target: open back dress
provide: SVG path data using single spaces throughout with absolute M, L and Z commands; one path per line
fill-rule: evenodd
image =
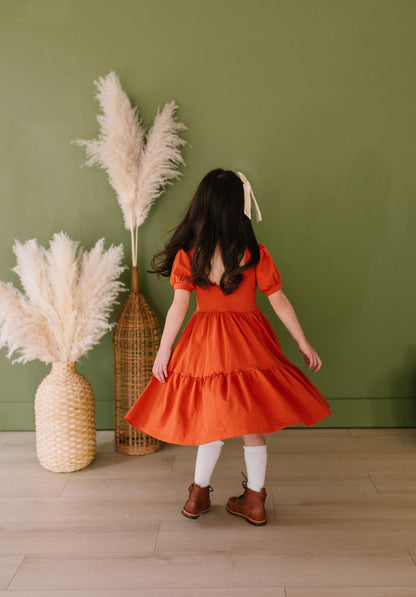
M 274 330 L 256 302 L 256 287 L 268 297 L 283 287 L 280 274 L 267 248 L 259 242 L 260 259 L 257 265 L 242 272 L 243 280 L 238 288 L 230 295 L 225 295 L 218 284 L 203 289 L 185 278 L 191 274 L 192 251 L 178 250 L 172 266 L 170 282 L 174 289 L 195 290 L 197 306 L 172 350 L 165 381 L 161 383 L 153 374 L 144 390 L 124 417 L 134 427 L 153 437 L 168 443 L 184 445 L 198 445 L 221 439 L 256 433 L 270 433 L 295 424 L 310 426 L 333 414 L 329 404 L 309 378 L 284 355 Z M 244 264 L 250 260 L 250 254 L 247 247 Z

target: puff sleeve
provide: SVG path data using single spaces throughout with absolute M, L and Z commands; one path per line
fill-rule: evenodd
M 271 255 L 266 247 L 261 243 L 259 243 L 260 259 L 256 267 L 256 279 L 260 292 L 265 293 L 267 297 L 283 287 L 280 274 L 275 264 Z
M 175 290 L 180 288 L 185 289 L 191 292 L 195 288 L 195 284 L 192 280 L 187 282 L 186 278 L 191 275 L 191 263 L 189 255 L 182 248 L 177 251 L 172 266 L 170 277 L 170 282 L 172 286 Z

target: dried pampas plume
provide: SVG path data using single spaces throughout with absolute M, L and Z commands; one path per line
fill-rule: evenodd
M 146 218 L 154 200 L 162 194 L 167 184 L 172 184 L 173 179 L 178 179 L 181 175 L 177 168 L 179 164 L 185 164 L 180 149 L 188 143 L 177 134 L 181 131 L 188 129 L 185 125 L 176 121 L 174 113 L 177 107 L 174 101 L 166 104 L 160 112 L 158 107 L 154 122 L 145 140 L 145 131 L 138 116 L 137 107 L 133 109 L 127 96 L 123 90 L 115 72 L 111 71 L 106 77 L 100 77 L 94 83 L 98 90 L 95 96 L 99 102 L 102 112 L 97 118 L 102 128 L 97 139 L 93 140 L 76 139 L 70 142 L 86 147 L 87 159 L 84 166 L 101 166 L 107 171 L 110 183 L 116 192 L 123 216 L 125 228 L 131 232 L 133 266 L 137 266 L 137 230 Z
M 20 357 L 11 362 L 23 362 L 38 359 L 46 363 L 78 361 L 81 356 L 85 355 L 114 324 L 108 323 L 108 318 L 118 293 L 125 288 L 123 283 L 117 279 L 125 268 L 121 264 L 123 257 L 122 244 L 104 250 L 104 238 L 100 239 L 89 252 L 79 249 L 79 242 L 71 240 L 64 232 L 55 233 L 48 249 L 39 246 L 34 238 L 22 244 L 16 240 L 13 249 L 18 263 L 12 270 L 19 276 L 24 292 L 20 292 L 9 282 L 0 282 L 0 348 L 8 347 L 8 359 L 16 351 L 20 350 Z

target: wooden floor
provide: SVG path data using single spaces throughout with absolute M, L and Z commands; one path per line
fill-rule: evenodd
M 266 480 L 268 525 L 256 528 L 240 518 L 229 515 L 224 508 L 227 497 L 243 493 L 241 471 L 245 471 L 241 438 L 227 439 L 211 480 L 214 490 L 211 494 L 212 510 L 197 520 L 186 519 L 180 512 L 193 477 L 196 447 L 166 445 L 160 452 L 145 456 L 128 456 L 114 452 L 113 431 L 97 431 L 97 458 L 83 470 L 66 474 L 48 472 L 37 461 L 34 432 L 0 432 L 0 595 L 64 597 L 120 597 L 139 596 L 184 597 L 416 597 L 416 429 L 352 429 L 289 428 L 265 436 L 268 446 L 268 464 Z

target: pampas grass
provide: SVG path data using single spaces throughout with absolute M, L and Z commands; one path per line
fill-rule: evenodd
M 145 130 L 138 116 L 137 107 L 133 109 L 127 96 L 123 90 L 115 72 L 111 71 L 106 77 L 100 77 L 94 83 L 97 88 L 96 96 L 103 112 L 96 117 L 101 126 L 101 130 L 97 139 L 91 140 L 76 139 L 70 142 L 86 147 L 87 160 L 83 166 L 100 166 L 106 170 L 111 184 L 115 191 L 123 216 L 125 229 L 130 230 L 131 235 L 133 267 L 137 265 L 137 228 L 144 222 L 155 199 L 163 193 L 165 186 L 182 175 L 177 168 L 179 164 L 185 164 L 179 149 L 188 143 L 177 135 L 181 130 L 188 130 L 185 125 L 176 121 L 174 113 L 177 107 L 174 101 L 166 104 L 160 113 L 158 107 L 154 122 L 145 140 Z
M 8 347 L 8 359 L 16 351 L 20 351 L 20 356 L 12 361 L 24 363 L 31 360 L 38 359 L 46 363 L 57 362 L 74 362 L 87 353 L 114 324 L 108 323 L 108 318 L 118 293 L 125 288 L 123 283 L 117 279 L 125 268 L 121 264 L 123 257 L 122 244 L 105 249 L 102 237 L 89 252 L 79 249 L 79 242 L 71 240 L 64 232 L 54 234 L 48 249 L 39 246 L 34 238 L 22 243 L 16 240 L 13 249 L 18 263 L 12 270 L 19 276 L 24 293 L 15 288 L 11 282 L 0 282 L 0 348 Z

